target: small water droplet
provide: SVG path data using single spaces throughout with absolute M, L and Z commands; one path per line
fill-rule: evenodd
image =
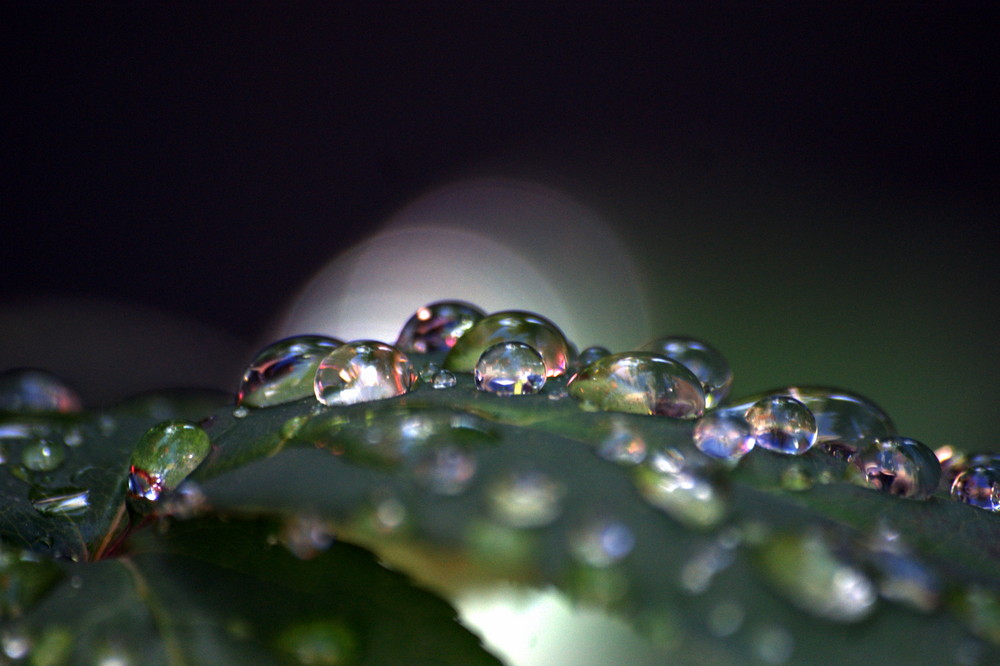
M 375 341 L 356 341 L 344 345 L 333 351 L 320 362 L 315 378 L 314 391 L 317 400 L 324 405 L 348 405 L 396 397 L 408 393 L 417 379 L 417 373 L 406 355 L 390 345 Z
M 978 508 L 993 512 L 1000 511 L 1000 457 L 994 454 L 974 455 L 962 467 L 961 471 L 955 476 L 950 488 L 952 498 Z
M 343 344 L 341 340 L 317 335 L 303 335 L 282 339 L 266 347 L 258 353 L 245 372 L 238 390 L 236 401 L 237 406 L 266 407 L 290 402 L 313 395 L 313 381 L 320 362 L 334 350 Z
M 600 346 L 591 346 L 580 352 L 572 366 L 577 370 L 581 369 L 602 358 L 611 354 L 610 350 Z
M 720 411 L 705 413 L 696 425 L 693 433 L 695 445 L 705 454 L 718 459 L 736 461 L 748 453 L 755 446 L 755 440 L 750 431 L 750 426 L 744 417 L 740 414 Z
M 60 489 L 48 490 L 43 492 L 33 491 L 29 494 L 29 498 L 34 508 L 41 513 L 47 515 L 78 515 L 84 513 L 89 507 L 89 490 L 73 489 Z
M 232 412 L 232 416 L 237 419 L 242 419 L 249 415 L 249 409 L 245 406 L 240 405 L 234 408 Z
M 431 385 L 433 389 L 444 389 L 453 388 L 457 383 L 457 378 L 455 374 L 448 370 L 441 369 L 434 373 L 431 379 Z
M 697 378 L 680 363 L 649 352 L 627 352 L 603 357 L 577 373 L 567 385 L 568 392 L 585 409 L 593 411 L 609 411 L 662 416 L 685 419 L 698 418 L 703 414 L 705 405 L 703 388 Z
M 414 467 L 415 478 L 427 489 L 438 494 L 452 496 L 461 494 L 468 488 L 474 477 L 477 465 L 476 460 L 472 453 L 455 446 L 444 445 L 425 452 L 419 457 Z
M 739 603 L 732 601 L 725 601 L 716 605 L 708 614 L 707 621 L 709 631 L 718 638 L 724 638 L 735 634 L 741 627 L 745 618 L 745 611 Z
M 514 528 L 533 528 L 548 525 L 558 517 L 562 510 L 561 503 L 566 491 L 563 485 L 542 472 L 531 470 L 522 470 L 503 475 L 489 485 L 486 494 L 491 515 L 499 522 Z
M 713 409 L 725 401 L 729 394 L 733 383 L 733 374 L 728 363 L 722 354 L 709 344 L 693 338 L 674 336 L 654 339 L 641 346 L 638 350 L 651 352 L 674 360 L 684 365 L 698 378 L 704 389 L 706 409 Z
M 622 419 L 612 418 L 606 427 L 606 434 L 602 434 L 597 444 L 597 454 L 606 459 L 624 465 L 637 465 L 645 460 L 647 453 L 647 445 L 640 432 L 630 426 Z
M 211 443 L 206 432 L 195 424 L 180 420 L 169 420 L 161 423 L 149 429 L 138 442 L 131 456 L 128 483 L 130 497 L 156 501 L 164 490 L 173 490 L 192 472 L 198 467 L 211 451 Z
M 80 446 L 83 442 L 83 436 L 81 428 L 73 427 L 64 434 L 64 443 L 68 446 L 74 448 Z
M 303 560 L 312 559 L 330 547 L 334 540 L 334 534 L 332 526 L 327 522 L 315 516 L 307 515 L 297 515 L 287 519 L 283 524 L 280 537 L 281 543 L 296 557 Z
M 402 328 L 395 346 L 405 353 L 428 353 L 452 348 L 464 334 L 485 316 L 484 312 L 474 305 L 457 301 L 440 301 L 420 308 L 410 318 Z
M 529 345 L 519 342 L 510 341 L 496 344 L 484 351 L 475 367 L 474 378 L 478 390 L 502 396 L 526 395 L 538 393 L 546 382 L 546 368 L 540 353 Z
M 542 355 L 547 377 L 560 376 L 566 372 L 570 351 L 569 345 L 560 329 L 552 322 L 534 313 L 519 311 L 505 311 L 492 314 L 479 321 L 458 340 L 445 359 L 444 368 L 458 372 L 472 372 L 484 351 L 501 342 L 520 342 L 530 346 Z
M 766 398 L 757 402 L 746 411 L 745 417 L 750 426 L 755 445 L 781 454 L 800 455 L 809 450 L 816 441 L 817 428 L 815 419 L 811 411 L 801 402 L 789 396 L 780 395 Z
M 932 450 L 918 441 L 903 437 L 892 437 L 876 441 L 858 452 L 849 459 L 853 466 L 849 469 L 855 482 L 886 493 L 917 500 L 928 499 L 936 490 L 940 481 L 941 471 L 940 464 Z
M 334 666 L 353 663 L 359 658 L 359 640 L 354 631 L 343 621 L 338 618 L 330 618 L 298 622 L 282 630 L 274 641 L 278 651 L 292 658 L 295 663 L 313 666 Z
M 46 371 L 32 368 L 17 368 L 0 373 L 0 412 L 31 413 L 73 413 L 82 411 L 82 402 L 77 393 L 58 377 Z
M 29 470 L 37 472 L 49 472 L 58 468 L 64 461 L 66 457 L 66 448 L 61 442 L 39 439 L 30 443 L 22 450 L 21 459 L 22 465 Z
M 775 536 L 761 548 L 759 561 L 766 578 L 797 607 L 820 617 L 839 622 L 856 622 L 869 616 L 875 608 L 876 592 L 874 584 L 862 571 L 839 560 L 822 538 L 814 534 L 799 535 L 787 534 Z
M 630 554 L 634 548 L 636 539 L 633 531 L 623 522 L 609 518 L 599 518 L 588 522 L 570 534 L 570 551 L 580 560 L 589 566 L 603 568 L 617 563 Z
M 689 461 L 677 450 L 671 448 L 657 452 L 648 458 L 645 463 L 636 468 L 635 482 L 640 492 L 650 503 L 685 525 L 695 528 L 707 528 L 715 526 L 724 518 L 727 508 L 724 495 L 716 480 L 708 475 L 700 468 Z

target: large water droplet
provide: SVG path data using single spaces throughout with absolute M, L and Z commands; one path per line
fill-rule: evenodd
M 973 456 L 963 465 L 962 469 L 955 477 L 950 488 L 950 493 L 953 498 L 981 509 L 994 512 L 1000 511 L 1000 456 L 993 454 L 984 454 Z
M 733 381 L 733 374 L 728 363 L 721 353 L 709 344 L 693 338 L 674 336 L 657 338 L 646 343 L 639 348 L 642 351 L 652 352 L 679 362 L 689 369 L 699 380 L 704 388 L 706 409 L 712 409 L 721 404 L 729 395 Z
M 520 342 L 530 346 L 540 353 L 544 362 L 547 378 L 565 374 L 569 359 L 569 344 L 560 329 L 551 321 L 534 313 L 519 311 L 504 311 L 487 316 L 478 322 L 460 338 L 444 360 L 444 367 L 457 372 L 472 372 L 484 351 L 501 342 Z
M 259 352 L 245 372 L 237 394 L 236 405 L 254 407 L 265 407 L 289 402 L 313 395 L 313 384 L 315 375 L 321 361 L 335 349 L 343 345 L 342 341 L 318 335 L 303 335 L 282 339 L 268 346 Z
M 778 453 L 796 455 L 804 453 L 812 447 L 816 440 L 817 428 L 815 418 L 809 409 L 799 401 L 786 395 L 779 395 L 766 398 L 756 403 L 746 411 L 745 417 L 750 426 L 755 445 Z
M 278 651 L 293 659 L 294 663 L 312 666 L 339 666 L 355 663 L 360 656 L 360 647 L 359 640 L 354 631 L 344 622 L 337 618 L 304 621 L 291 625 L 279 633 L 275 641 L 275 645 Z
M 21 459 L 23 466 L 29 470 L 37 472 L 49 472 L 58 468 L 64 461 L 66 457 L 66 447 L 61 442 L 44 439 L 37 439 L 29 444 L 22 450 Z
M 344 345 L 331 353 L 321 361 L 315 377 L 314 390 L 317 400 L 326 405 L 348 405 L 395 397 L 408 393 L 417 379 L 417 373 L 406 355 L 390 345 L 374 341 L 356 341 Z
M 512 341 L 497 344 L 484 351 L 476 365 L 474 375 L 476 385 L 479 390 L 503 396 L 525 395 L 538 393 L 546 382 L 546 367 L 540 353 L 527 344 Z
M 490 484 L 487 490 L 488 505 L 492 516 L 499 522 L 511 527 L 520 528 L 541 527 L 554 521 L 561 512 L 561 502 L 566 491 L 564 486 L 543 473 L 533 470 L 524 470 L 504 475 Z
M 740 459 L 754 447 L 755 439 L 750 430 L 750 426 L 745 418 L 738 413 L 720 412 L 709 412 L 697 423 L 693 434 L 695 445 L 705 454 L 718 459 L 735 461 Z
M 585 409 L 665 416 L 684 419 L 700 417 L 704 413 L 705 401 L 703 388 L 697 378 L 680 363 L 649 352 L 628 352 L 603 357 L 582 370 L 569 381 L 567 388 L 569 393 Z
M 48 515 L 78 515 L 84 513 L 89 507 L 89 490 L 70 488 L 39 491 L 33 491 L 29 494 L 29 498 L 34 508 L 41 513 Z
M 211 450 L 211 443 L 206 432 L 195 424 L 179 420 L 170 420 L 153 426 L 143 436 L 131 454 L 128 482 L 130 497 L 156 501 L 163 491 L 174 489 L 201 464 Z
M 405 353 L 428 353 L 452 348 L 456 343 L 473 325 L 484 317 L 485 313 L 477 307 L 467 303 L 455 301 L 440 301 L 420 308 L 410 318 L 401 330 L 395 346 Z
M 82 403 L 77 393 L 58 377 L 46 371 L 32 368 L 17 368 L 0 373 L 0 412 L 32 413 L 47 412 L 69 413 L 82 411 Z
M 860 472 L 860 476 L 854 475 L 853 479 L 861 484 L 883 492 L 912 499 L 927 499 L 937 490 L 941 474 L 941 466 L 933 451 L 923 444 L 913 439 L 902 437 L 892 437 L 878 440 L 855 454 L 850 460 L 856 470 Z
M 877 597 L 874 584 L 862 571 L 839 560 L 822 538 L 814 534 L 800 535 L 787 534 L 774 537 L 760 549 L 760 564 L 768 580 L 797 607 L 816 616 L 839 622 L 856 622 L 865 618 L 874 610 Z
M 661 509 L 680 522 L 690 527 L 705 528 L 717 525 L 724 517 L 727 510 L 727 504 L 722 491 L 715 479 L 707 475 L 703 469 L 689 461 L 676 449 L 670 448 L 657 452 L 649 457 L 644 464 L 636 468 L 635 482 L 642 495 L 653 505 Z

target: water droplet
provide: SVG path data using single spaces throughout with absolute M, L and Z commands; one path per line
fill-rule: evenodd
M 278 651 L 294 659 L 295 663 L 312 666 L 339 666 L 355 662 L 359 657 L 359 641 L 354 631 L 344 622 L 337 618 L 329 618 L 301 622 L 291 625 L 280 632 L 274 642 Z
M 627 525 L 620 521 L 607 518 L 600 518 L 589 522 L 570 534 L 570 543 L 571 551 L 576 557 L 589 566 L 603 568 L 616 564 L 631 553 L 635 545 L 635 535 Z
M 706 528 L 716 526 L 723 518 L 727 510 L 727 505 L 722 491 L 717 482 L 697 466 L 688 461 L 678 450 L 672 448 L 657 452 L 636 468 L 635 482 L 640 492 L 650 503 L 685 525 L 695 528 Z
M 237 419 L 242 419 L 249 415 L 249 409 L 246 407 L 241 405 L 233 409 L 232 416 Z
M 31 653 L 32 645 L 30 638 L 19 627 L 10 627 L 4 629 L 0 635 L 0 647 L 6 657 L 15 660 L 20 660 L 25 658 Z
M 733 635 L 741 628 L 745 618 L 745 611 L 741 605 L 733 601 L 725 601 L 715 606 L 708 614 L 707 621 L 709 630 L 715 637 L 724 638 Z
M 761 548 L 759 561 L 768 580 L 798 608 L 820 617 L 839 622 L 857 622 L 870 615 L 875 608 L 876 592 L 874 584 L 862 571 L 839 560 L 822 538 L 814 534 L 800 535 L 787 534 L 774 537 Z
M 433 389 L 444 389 L 453 388 L 457 383 L 457 379 L 455 374 L 448 370 L 441 369 L 434 373 L 431 379 L 431 385 Z
M 479 390 L 502 396 L 525 395 L 538 393 L 546 382 L 546 368 L 540 353 L 529 345 L 518 342 L 502 342 L 485 350 L 476 365 L 474 375 L 476 385 Z
M 567 385 L 568 392 L 585 409 L 665 416 L 684 419 L 700 417 L 704 411 L 704 392 L 698 379 L 680 363 L 648 352 L 629 352 L 605 356 L 577 373 Z
M 530 346 L 540 353 L 544 362 L 547 378 L 564 374 L 568 365 L 569 345 L 560 329 L 550 321 L 534 313 L 518 311 L 504 311 L 487 316 L 478 322 L 460 338 L 444 360 L 444 368 L 458 372 L 472 372 L 484 351 L 501 342 L 520 342 Z
M 876 441 L 857 453 L 849 459 L 853 466 L 849 471 L 856 470 L 860 472 L 860 476 L 853 474 L 852 478 L 855 482 L 886 493 L 919 500 L 929 498 L 936 490 L 940 481 L 941 471 L 940 464 L 933 451 L 923 444 L 915 440 L 903 437 L 892 437 Z
M 414 467 L 415 478 L 427 489 L 438 494 L 451 496 L 458 495 L 465 491 L 472 482 L 476 469 L 476 459 L 471 453 L 454 446 L 444 445 L 425 452 L 418 459 Z
M 80 446 L 83 442 L 83 435 L 80 428 L 75 427 L 68 430 L 64 435 L 64 443 L 68 446 L 74 448 Z
M 46 371 L 32 368 L 17 368 L 0 373 L 0 412 L 31 413 L 44 413 L 48 412 L 67 413 L 81 412 L 82 402 L 77 393 L 58 377 Z
M 42 514 L 51 515 L 80 515 L 89 508 L 89 490 L 65 489 L 47 490 L 43 492 L 33 491 L 29 494 L 29 498 L 34 508 Z
M 66 448 L 61 442 L 51 441 L 44 439 L 37 439 L 29 444 L 22 450 L 21 461 L 23 466 L 29 470 L 37 472 L 49 472 L 58 468 L 64 461 L 66 457 Z
M 950 495 L 957 500 L 984 510 L 995 512 L 1000 511 L 1000 456 L 993 454 L 972 456 L 963 466 L 961 471 L 955 476 L 950 488 Z
M 128 481 L 130 497 L 156 501 L 164 490 L 173 490 L 192 472 L 198 467 L 211 451 L 211 443 L 206 432 L 195 424 L 179 420 L 169 420 L 152 427 L 141 438 L 131 455 Z
M 581 351 L 572 365 L 578 370 L 583 368 L 611 353 L 609 349 L 599 346 L 592 346 Z
M 631 427 L 622 419 L 612 418 L 606 426 L 607 430 L 605 434 L 602 434 L 597 444 L 597 454 L 606 459 L 624 465 L 637 465 L 645 460 L 647 453 L 647 445 L 641 434 Z
M 456 301 L 441 301 L 420 308 L 410 318 L 401 330 L 395 346 L 405 353 L 426 353 L 449 349 L 455 346 L 456 342 L 475 324 L 485 316 L 484 312 L 474 305 Z
M 417 373 L 406 355 L 389 345 L 374 341 L 356 341 L 344 345 L 333 351 L 320 362 L 315 378 L 314 390 L 317 400 L 324 405 L 348 405 L 396 397 L 408 393 L 417 379 Z
M 788 630 L 779 626 L 771 626 L 760 630 L 756 633 L 753 644 L 754 654 L 766 663 L 778 666 L 789 661 L 794 651 L 794 638 Z
M 329 354 L 343 344 L 341 340 L 317 335 L 303 335 L 282 339 L 261 350 L 253 360 L 245 372 L 238 390 L 236 401 L 237 406 L 266 407 L 290 402 L 313 395 L 313 381 L 320 363 Z
M 286 520 L 283 525 L 279 541 L 296 557 L 305 560 L 313 558 L 330 547 L 334 539 L 333 527 L 325 521 L 315 516 L 305 515 L 296 515 Z
M 796 455 L 803 454 L 813 446 L 816 440 L 817 428 L 815 419 L 811 411 L 801 402 L 789 396 L 780 395 L 766 398 L 757 402 L 746 411 L 745 417 L 750 426 L 755 445 L 778 453 Z
M 704 389 L 706 409 L 713 409 L 722 403 L 729 395 L 733 381 L 733 374 L 728 363 L 721 353 L 707 343 L 693 338 L 675 336 L 654 339 L 641 346 L 638 350 L 651 352 L 674 360 L 684 365 L 697 377 Z
M 879 591 L 884 598 L 907 606 L 921 612 L 931 612 L 939 605 L 941 594 L 941 585 L 935 573 L 916 558 L 902 541 L 898 532 L 891 529 L 883 521 L 869 542 L 869 558 L 878 577 Z
M 721 411 L 705 413 L 695 427 L 693 435 L 695 446 L 705 454 L 718 459 L 735 461 L 740 459 L 754 447 L 755 439 L 750 431 L 750 426 L 744 417 L 740 414 Z
M 491 483 L 486 491 L 489 508 L 492 516 L 499 522 L 514 528 L 533 528 L 550 524 L 561 514 L 561 503 L 566 491 L 564 486 L 544 473 L 533 470 L 524 470 L 506 474 Z

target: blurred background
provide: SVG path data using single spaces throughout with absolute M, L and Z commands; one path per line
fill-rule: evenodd
M 994 318 L 1000 304 L 993 234 L 998 208 L 997 65 L 995 12 L 959 3 L 883 11 L 862 5 L 797 9 L 762 4 L 535 7 L 517 3 L 332 6 L 307 3 L 173 3 L 161 6 L 9 2 L 0 7 L 3 57 L 0 283 L 0 366 L 45 366 L 68 377 L 93 404 L 157 386 L 206 385 L 234 391 L 243 367 L 307 284 L 328 262 L 375 234 L 389 218 L 431 191 L 471 178 L 532 184 L 605 224 L 632 255 L 651 332 L 700 336 L 721 349 L 735 369 L 737 395 L 794 383 L 840 385 L 871 397 L 893 415 L 902 432 L 935 447 L 948 442 L 971 450 L 997 448 L 989 416 L 1000 402 Z M 620 300 L 586 285 L 585 276 L 620 277 L 631 270 L 617 252 L 588 252 L 572 272 L 574 237 L 592 233 L 562 222 L 566 243 L 527 233 L 511 241 L 534 269 L 581 277 L 579 293 L 563 294 L 579 310 L 613 313 L 625 331 L 636 321 L 615 311 Z M 512 276 L 485 261 L 480 274 L 503 290 Z M 467 229 L 504 237 L 503 231 L 471 214 Z M 415 250 L 407 273 L 420 282 L 422 256 Z M 373 276 L 387 272 L 389 254 L 368 267 Z

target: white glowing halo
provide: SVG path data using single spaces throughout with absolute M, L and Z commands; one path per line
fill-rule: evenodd
M 442 188 L 419 199 L 392 217 L 379 234 L 334 259 L 311 280 L 290 307 L 272 334 L 273 338 L 302 333 L 327 334 L 343 339 L 375 339 L 393 343 L 402 325 L 418 307 L 439 300 L 465 300 L 490 312 L 507 309 L 532 310 L 556 322 L 578 346 L 597 344 L 627 350 L 649 336 L 649 322 L 645 299 L 631 258 L 617 238 L 593 211 L 556 192 L 528 183 L 500 180 L 476 180 Z

